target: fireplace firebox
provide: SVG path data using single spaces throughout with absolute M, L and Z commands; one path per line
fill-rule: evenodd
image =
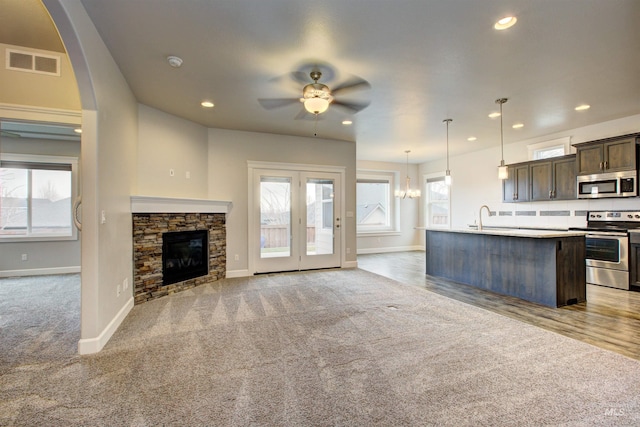
M 209 274 L 209 234 L 208 230 L 196 230 L 194 231 L 168 232 L 162 234 L 162 261 L 163 285 L 167 285 L 179 282 L 193 278 Z

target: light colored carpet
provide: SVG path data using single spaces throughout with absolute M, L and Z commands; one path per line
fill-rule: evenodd
M 258 276 L 240 279 L 227 279 L 136 306 L 102 352 L 96 355 L 81 357 L 69 350 L 71 334 L 62 333 L 57 340 L 46 339 L 50 349 L 35 344 L 33 352 L 57 350 L 58 354 L 46 357 L 24 354 L 23 363 L 13 359 L 14 350 L 5 346 L 7 324 L 2 323 L 0 405 L 0 425 L 100 425 L 341 426 L 404 425 L 408 426 L 557 425 L 640 425 L 640 362 L 623 356 L 361 270 L 355 269 Z M 7 281 L 1 280 L 0 297 L 5 298 Z M 3 322 L 6 304 L 0 302 Z

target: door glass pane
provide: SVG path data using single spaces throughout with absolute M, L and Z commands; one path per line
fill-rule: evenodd
M 308 178 L 306 185 L 306 255 L 319 255 L 334 254 L 334 249 L 333 229 L 334 227 L 334 180 Z
M 291 255 L 291 179 L 287 177 L 261 177 L 260 188 L 260 219 L 261 223 L 260 244 L 260 250 L 261 258 L 288 257 Z

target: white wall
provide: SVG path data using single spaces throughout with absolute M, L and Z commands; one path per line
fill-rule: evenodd
M 0 241 L 0 276 L 11 275 L 44 274 L 54 274 L 58 272 L 80 272 L 80 239 L 75 240 L 55 241 L 15 242 L 9 243 Z M 1 147 L 2 153 L 31 154 L 76 157 L 80 157 L 80 143 L 72 141 L 40 140 L 36 139 L 18 139 L 4 138 Z M 21 254 L 27 254 L 27 261 L 22 261 Z
M 136 195 L 202 199 L 208 196 L 207 186 L 208 182 L 208 137 L 207 128 L 190 121 L 171 115 L 139 103 L 138 109 L 137 188 Z M 170 176 L 170 169 L 175 173 Z
M 357 236 L 357 250 L 359 254 L 370 253 L 377 253 L 398 251 L 415 250 L 420 248 L 420 232 L 415 229 L 419 221 L 419 207 L 422 202 L 423 197 L 415 199 L 393 200 L 396 205 L 396 209 L 399 214 L 398 224 L 399 228 L 398 232 L 388 233 L 361 234 Z M 357 171 L 378 171 L 393 172 L 397 177 L 396 188 L 404 188 L 407 171 L 406 163 L 380 162 L 357 160 Z M 418 165 L 409 165 L 409 173 L 412 188 L 420 188 L 419 169 Z
M 355 212 L 355 181 L 356 149 L 354 143 L 313 138 L 296 137 L 219 129 L 209 129 L 209 178 L 208 191 L 210 199 L 231 201 L 233 205 L 227 217 L 227 266 L 228 273 L 239 275 L 253 273 L 248 271 L 248 161 L 257 161 L 315 165 L 340 166 L 346 168 L 345 197 L 346 202 L 345 211 Z M 346 255 L 346 262 L 356 262 L 356 253 L 355 218 L 345 218 L 343 224 L 347 248 L 352 252 Z M 234 261 L 234 254 L 239 254 L 239 261 Z
M 80 353 L 98 352 L 106 343 L 133 304 L 132 228 L 130 198 L 137 179 L 137 103 L 124 78 L 79 0 L 43 0 L 62 38 L 74 68 L 83 109 L 82 120 L 83 131 L 81 147 L 82 191 L 82 243 L 81 328 Z M 129 288 L 117 295 L 117 288 L 127 281 Z M 103 212 L 106 221 L 100 221 Z
M 640 198 L 536 202 L 502 203 L 502 183 L 497 177 L 497 167 L 500 161 L 500 146 L 493 148 L 450 157 L 450 166 L 453 183 L 451 189 L 452 211 L 452 228 L 463 228 L 477 220 L 480 206 L 486 203 L 494 212 L 511 211 L 513 216 L 496 216 L 488 218 L 483 214 L 483 224 L 501 226 L 568 227 L 585 225 L 585 217 L 575 215 L 575 211 L 614 209 L 640 209 Z M 507 164 L 529 161 L 527 145 L 570 136 L 572 144 L 637 132 L 640 132 L 640 115 L 625 118 L 592 125 L 543 137 L 506 144 L 504 157 Z M 420 175 L 445 171 L 445 159 L 436 161 L 422 164 L 420 168 Z M 540 211 L 566 211 L 570 211 L 570 216 L 540 216 Z M 537 216 L 517 216 L 516 211 L 535 211 Z M 420 222 L 424 226 L 424 215 L 421 211 Z

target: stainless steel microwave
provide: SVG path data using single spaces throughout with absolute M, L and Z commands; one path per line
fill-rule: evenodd
M 633 197 L 638 195 L 637 185 L 638 171 L 623 171 L 621 172 L 613 172 L 588 175 L 581 175 L 577 177 L 577 198 L 581 199 L 598 198 Z

